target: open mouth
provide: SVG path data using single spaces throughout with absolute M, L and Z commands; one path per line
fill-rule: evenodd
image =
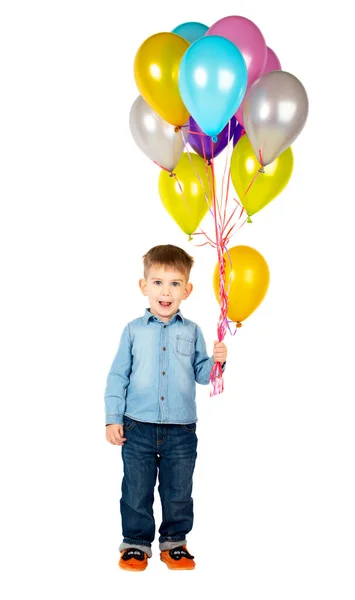
M 159 301 L 160 306 L 161 306 L 165 308 L 166 308 L 170 307 L 171 303 L 172 302 Z

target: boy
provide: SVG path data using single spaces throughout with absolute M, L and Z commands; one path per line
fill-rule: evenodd
M 123 331 L 117 353 L 108 375 L 105 394 L 106 424 L 106 438 L 112 444 L 122 446 L 123 472 L 121 506 L 123 541 L 119 549 L 121 553 L 119 565 L 123 570 L 142 571 L 147 567 L 148 559 L 152 556 L 151 547 L 156 532 L 153 514 L 154 489 L 158 473 L 163 519 L 159 531 L 160 558 L 172 570 L 189 570 L 195 567 L 194 557 L 186 549 L 186 535 L 192 530 L 193 520 L 192 479 L 197 454 L 195 382 L 207 385 L 214 362 L 220 362 L 225 367 L 227 348 L 223 342 L 214 342 L 213 358 L 207 355 L 205 342 L 200 328 L 193 322 L 183 317 L 179 308 L 182 301 L 188 298 L 194 288 L 188 279 L 194 261 L 184 250 L 172 245 L 163 245 L 152 248 L 144 257 L 144 278 L 139 281 L 141 292 L 148 297 L 150 307 L 143 316 L 128 323 Z

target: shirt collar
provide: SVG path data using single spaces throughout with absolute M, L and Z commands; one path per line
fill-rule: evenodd
M 160 320 L 151 313 L 149 308 L 147 308 L 143 317 L 143 320 L 145 324 L 149 324 L 147 323 L 152 319 L 154 319 L 158 321 Z M 184 318 L 179 309 L 167 323 L 173 323 L 178 317 L 184 324 Z

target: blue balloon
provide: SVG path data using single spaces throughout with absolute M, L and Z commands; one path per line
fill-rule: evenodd
M 191 44 L 205 35 L 209 28 L 209 27 L 201 23 L 197 22 L 187 22 L 181 24 L 172 30 L 172 32 L 182 37 Z
M 228 39 L 218 36 L 206 36 L 198 40 L 187 49 L 181 60 L 178 79 L 179 89 L 183 102 L 191 115 L 205 134 L 213 137 L 220 133 L 239 107 L 246 92 L 248 77 L 246 63 L 239 49 Z

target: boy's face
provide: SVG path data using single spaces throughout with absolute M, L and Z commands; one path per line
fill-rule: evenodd
M 178 310 L 182 301 L 189 296 L 193 288 L 192 284 L 188 282 L 186 274 L 179 271 L 172 267 L 165 267 L 161 265 L 152 265 L 148 271 L 146 279 L 141 279 L 138 283 L 143 294 L 149 298 L 150 308 L 151 313 L 160 318 L 162 322 L 167 322 Z

